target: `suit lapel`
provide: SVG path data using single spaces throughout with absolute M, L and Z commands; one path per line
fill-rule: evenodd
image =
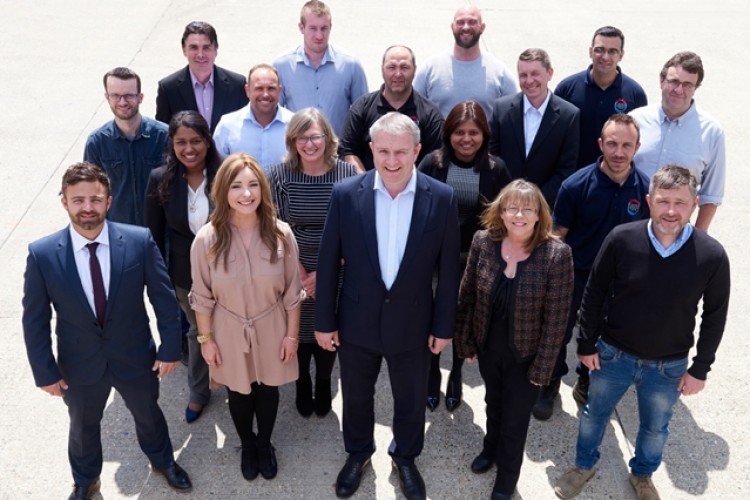
M 377 276 L 382 277 L 382 274 L 379 263 L 376 223 L 374 183 L 374 171 L 370 171 L 367 175 L 364 175 L 359 187 L 358 197 L 359 203 L 359 212 L 365 244 L 371 264 L 376 271 Z
M 551 94 L 550 100 L 541 121 L 540 126 L 528 155 L 530 157 L 540 148 L 547 136 L 551 131 L 558 120 L 560 116 L 560 110 L 555 96 Z
M 210 127 L 212 131 L 220 119 L 222 115 L 228 87 L 228 79 L 222 70 L 214 65 L 214 89 L 212 114 Z
M 197 109 L 197 104 L 191 78 L 188 67 L 186 67 L 183 75 L 181 80 L 178 85 L 178 89 L 182 98 L 187 106 L 186 110 L 187 109 Z
M 109 288 L 107 296 L 107 315 L 109 315 L 121 282 L 125 256 L 125 239 L 121 232 L 116 228 L 114 224 L 109 223 L 110 265 L 110 277 Z
M 81 283 L 80 277 L 73 252 L 72 244 L 69 231 L 67 228 L 61 233 L 57 246 L 57 256 L 64 279 L 70 285 L 71 293 L 76 296 L 81 303 L 82 307 L 91 315 L 92 321 L 96 322 L 96 315 L 89 303 Z M 90 272 L 87 270 L 82 270 L 82 272 Z
M 526 157 L 524 125 L 523 108 L 523 94 L 519 94 L 517 98 L 515 98 L 511 104 L 511 110 L 509 114 L 512 128 L 520 153 L 521 159 Z
M 406 245 L 396 278 L 391 288 L 397 286 L 403 275 L 408 272 L 408 268 L 413 259 L 420 258 L 419 248 L 421 241 L 421 237 L 424 232 L 428 220 L 431 207 L 432 197 L 432 193 L 424 176 L 415 171 L 414 175 L 417 175 L 417 179 L 414 202 L 411 221 Z

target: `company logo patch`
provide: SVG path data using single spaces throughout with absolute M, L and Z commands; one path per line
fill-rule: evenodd
M 637 215 L 639 213 L 641 206 L 641 201 L 637 199 L 632 199 L 628 201 L 627 209 L 628 215 L 633 216 Z
M 615 101 L 614 105 L 614 109 L 616 113 L 624 113 L 626 112 L 628 107 L 627 102 L 624 98 L 620 98 Z

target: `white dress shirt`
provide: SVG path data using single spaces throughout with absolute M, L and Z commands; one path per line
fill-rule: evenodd
M 412 168 L 412 175 L 405 188 L 393 199 L 388 192 L 379 175 L 376 171 L 374 180 L 376 227 L 379 262 L 381 270 L 381 277 L 389 290 L 396 278 L 406 245 L 411 222 L 415 195 L 416 181 L 416 170 Z
M 82 287 L 92 311 L 96 315 L 93 286 L 89 262 L 90 255 L 86 245 L 93 242 L 98 242 L 99 244 L 96 250 L 96 255 L 100 265 L 103 281 L 105 293 L 108 298 L 109 293 L 110 273 L 111 266 L 110 257 L 109 235 L 107 223 L 105 220 L 102 230 L 94 241 L 89 240 L 76 231 L 71 224 L 69 227 L 72 248 L 78 273 Z
M 197 234 L 198 230 L 207 222 L 209 213 L 209 202 L 205 191 L 206 181 L 206 172 L 204 168 L 204 179 L 195 191 L 188 183 L 187 189 L 188 203 L 187 210 L 189 226 L 193 234 Z
M 548 91 L 545 99 L 539 108 L 535 108 L 528 99 L 524 93 L 523 97 L 524 119 L 525 153 L 527 157 L 537 134 L 544 114 L 548 105 L 552 93 Z

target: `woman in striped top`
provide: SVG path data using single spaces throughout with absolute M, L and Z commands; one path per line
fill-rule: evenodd
M 324 350 L 317 345 L 314 335 L 314 323 L 316 268 L 319 248 L 333 184 L 345 178 L 359 173 L 356 167 L 337 158 L 338 140 L 329 122 L 321 112 L 314 108 L 306 108 L 295 113 L 287 127 L 286 137 L 287 155 L 285 162 L 271 167 L 268 174 L 279 218 L 291 226 L 299 247 L 300 277 L 308 298 L 301 304 L 300 341 L 298 352 L 299 376 L 296 385 L 296 408 L 301 415 L 307 417 L 314 412 L 319 416 L 324 416 L 331 410 L 331 379 L 336 353 Z M 314 399 L 310 367 L 313 357 L 315 361 L 315 384 Z

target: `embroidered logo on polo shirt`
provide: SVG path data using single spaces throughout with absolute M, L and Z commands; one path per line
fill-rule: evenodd
M 639 213 L 641 205 L 641 201 L 637 199 L 632 199 L 628 201 L 627 209 L 628 215 L 633 216 L 637 215 Z
M 614 105 L 614 109 L 616 113 L 624 113 L 626 112 L 628 107 L 627 102 L 624 98 L 619 98 L 615 101 Z

